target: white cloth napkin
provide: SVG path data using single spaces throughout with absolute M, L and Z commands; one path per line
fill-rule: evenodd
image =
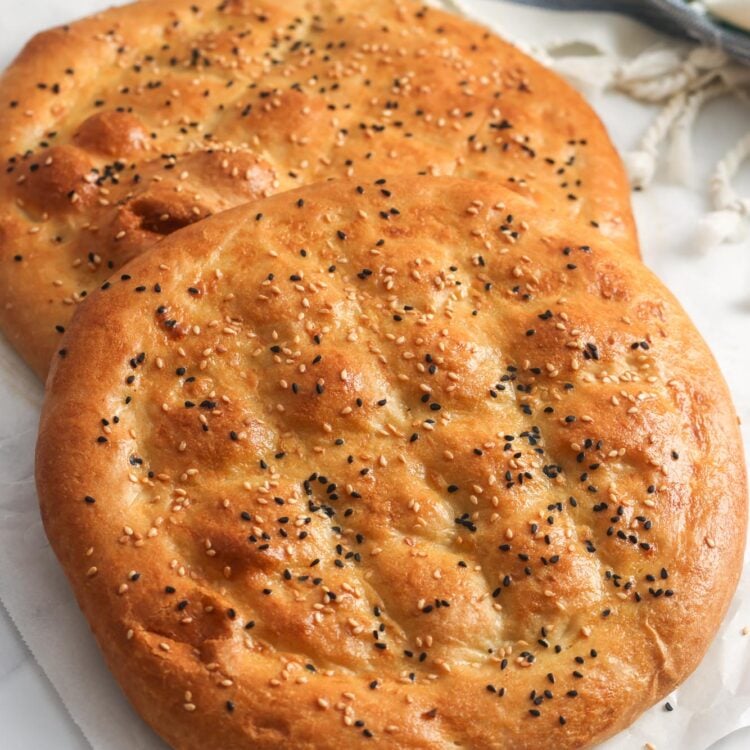
M 164 746 L 131 709 L 108 672 L 44 536 L 38 512 L 33 479 L 33 453 L 42 388 L 6 344 L 0 340 L 0 597 L 23 637 L 91 745 L 97 750 L 164 750 Z M 647 194 L 636 196 L 636 211 L 647 261 L 677 294 L 712 347 L 726 375 L 744 424 L 750 423 L 750 242 L 722 247 L 709 257 L 689 254 L 698 219 L 707 208 L 701 194 L 657 181 Z M 742 636 L 742 629 L 750 625 L 750 562 L 746 562 L 740 589 L 720 633 L 699 669 L 669 700 L 676 710 L 667 713 L 661 704 L 645 714 L 632 728 L 605 744 L 606 750 L 632 750 L 650 742 L 660 749 L 703 750 L 739 727 L 750 726 L 750 636 Z M 463 0 L 480 18 L 512 38 L 541 44 L 584 36 L 617 57 L 635 55 L 660 37 L 623 18 L 601 14 L 564 14 L 516 6 L 494 0 Z M 719 131 L 730 141 L 741 134 L 748 119 L 744 104 L 736 101 L 718 103 L 699 126 L 697 135 L 699 170 L 706 172 L 725 146 L 716 135 Z M 594 100 L 621 150 L 631 149 L 652 113 L 648 108 L 610 93 Z M 80 7 L 71 1 L 68 16 L 106 5 L 106 1 L 80 0 Z M 26 0 L 29 6 L 45 7 L 45 0 Z M 745 444 L 750 447 L 750 435 L 745 427 Z M 39 15 L 41 25 L 50 17 Z

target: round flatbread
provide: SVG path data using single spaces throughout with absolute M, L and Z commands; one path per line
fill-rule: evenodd
M 38 446 L 37 479 L 46 531 L 114 674 L 140 713 L 174 748 L 476 748 L 581 748 L 617 732 L 677 684 L 698 664 L 726 610 L 740 571 L 746 524 L 746 484 L 736 418 L 717 364 L 676 301 L 641 263 L 606 243 L 580 244 L 577 225 L 539 216 L 535 204 L 497 186 L 467 179 L 416 177 L 324 183 L 271 197 L 182 229 L 116 275 L 80 307 L 52 368 Z
M 0 185 L 0 328 L 39 375 L 43 375 L 77 304 L 116 269 L 173 230 L 249 200 L 333 176 L 381 177 L 397 173 L 457 174 L 466 177 L 486 176 L 538 200 L 541 209 L 578 216 L 597 232 L 616 236 L 627 251 L 637 253 L 627 185 L 619 160 L 600 122 L 579 95 L 554 75 L 482 27 L 408 0 L 283 0 L 209 0 L 146 0 L 45 32 L 32 39 L 0 81 L 0 158 L 4 165 Z

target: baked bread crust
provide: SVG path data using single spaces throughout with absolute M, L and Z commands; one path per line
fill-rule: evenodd
M 626 726 L 695 669 L 726 611 L 740 571 L 746 529 L 747 489 L 739 432 L 727 388 L 708 349 L 674 298 L 645 267 L 604 240 L 588 248 L 577 242 L 581 229 L 566 218 L 539 217 L 535 204 L 497 186 L 466 179 L 417 177 L 314 185 L 229 211 L 179 231 L 133 262 L 80 307 L 51 371 L 37 450 L 37 481 L 45 528 L 112 671 L 142 716 L 176 749 L 371 747 L 416 748 L 578 748 L 592 745 Z
M 597 231 L 615 236 L 627 252 L 638 253 L 624 169 L 600 122 L 583 99 L 558 77 L 478 25 L 407 0 L 209 0 L 143 0 L 37 35 L 0 79 L 0 158 L 5 166 L 0 182 L 0 328 L 41 377 L 77 304 L 116 269 L 174 229 L 248 200 L 330 177 L 428 173 L 493 178 L 539 200 L 541 211 L 556 207 L 600 225 Z

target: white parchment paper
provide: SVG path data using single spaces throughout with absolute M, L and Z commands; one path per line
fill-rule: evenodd
M 4 341 L 0 340 L 0 598 L 34 655 L 95 750 L 164 750 L 165 746 L 134 713 L 109 674 L 43 534 L 33 481 L 33 453 L 43 389 Z M 743 424 L 750 425 L 750 240 L 721 248 L 704 257 L 691 252 L 696 223 L 707 208 L 703 192 L 667 184 L 663 179 L 634 201 L 646 261 L 675 292 L 709 342 L 729 382 Z M 750 636 L 741 632 L 750 625 L 750 557 L 746 557 L 744 574 L 735 600 L 720 632 L 697 672 L 668 699 L 675 710 L 667 713 L 661 703 L 645 714 L 633 727 L 604 745 L 607 750 L 634 750 L 649 742 L 660 749 L 703 750 L 738 728 L 750 726 Z M 603 14 L 564 14 L 514 6 L 494 0 L 462 0 L 476 16 L 512 38 L 541 44 L 567 39 L 587 38 L 616 57 L 633 55 L 661 38 L 631 21 Z M 723 101 L 714 105 L 699 124 L 696 140 L 696 184 L 706 179 L 710 166 L 750 123 L 750 105 L 737 101 Z M 593 100 L 621 150 L 631 148 L 652 114 L 647 108 L 609 93 Z M 70 12 L 56 21 L 106 5 L 106 0 L 70 0 Z M 744 427 L 745 446 L 750 446 L 750 432 Z M 40 28 L 50 22 L 48 16 L 38 20 Z M 750 178 L 745 175 L 745 192 L 750 192 Z M 56 11 L 66 4 L 56 1 Z

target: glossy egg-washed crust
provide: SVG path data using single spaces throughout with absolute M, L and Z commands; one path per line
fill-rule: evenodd
M 339 748 L 343 747 L 560 749 L 586 747 L 626 726 L 696 667 L 725 612 L 739 573 L 746 526 L 746 486 L 740 437 L 727 388 L 709 351 L 676 301 L 641 263 L 604 241 L 582 246 L 579 227 L 566 218 L 542 217 L 528 200 L 491 184 L 448 178 L 414 177 L 319 184 L 237 208 L 180 231 L 118 273 L 79 308 L 52 368 L 38 446 L 37 480 L 47 532 L 112 670 L 141 715 L 176 748 Z
M 592 233 L 616 236 L 625 251 L 638 254 L 623 168 L 600 122 L 582 98 L 555 75 L 478 25 L 407 0 L 145 0 L 42 33 L 31 40 L 0 80 L 0 328 L 42 377 L 78 302 L 119 267 L 166 234 L 228 207 L 327 177 L 429 173 L 491 178 L 539 201 L 541 210 L 558 206 L 592 224 Z

